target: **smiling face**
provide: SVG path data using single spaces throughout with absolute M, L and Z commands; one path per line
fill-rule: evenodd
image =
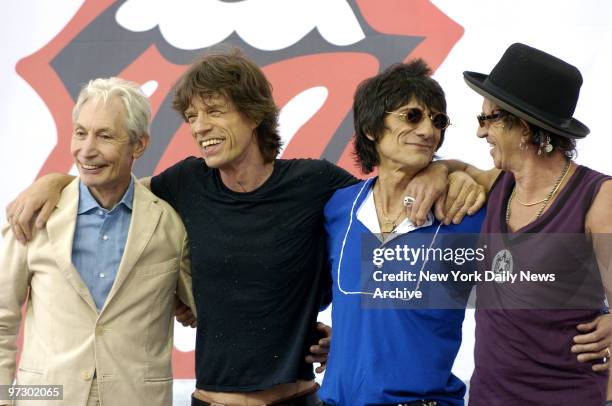
M 240 113 L 226 97 L 220 95 L 204 99 L 195 98 L 184 114 L 189 125 L 194 139 L 208 167 L 223 169 L 230 167 L 235 167 L 248 160 L 263 160 L 254 131 L 257 124 Z
M 504 170 L 511 170 L 521 159 L 521 151 L 519 147 L 523 135 L 524 127 L 519 123 L 511 128 L 506 127 L 502 118 L 485 121 L 484 127 L 479 127 L 477 133 L 478 138 L 485 138 L 490 147 L 490 152 L 496 168 Z M 481 114 L 490 115 L 501 110 L 498 105 L 485 98 L 483 102 L 482 110 Z
M 83 104 L 73 126 L 73 134 L 71 142 L 71 152 L 80 175 L 81 180 L 90 190 L 92 194 L 102 205 L 104 201 L 113 201 L 116 197 L 120 198 L 127 188 L 131 178 L 132 163 L 143 154 L 148 142 L 148 136 L 144 136 L 135 143 L 131 143 L 125 124 L 126 110 L 121 100 L 115 96 L 105 102 L 90 99 Z
M 426 167 L 431 162 L 441 138 L 441 130 L 435 128 L 429 117 L 430 113 L 435 113 L 413 98 L 411 101 L 395 110 L 393 113 L 405 113 L 412 108 L 416 107 L 421 109 L 426 113 L 418 124 L 407 123 L 403 116 L 396 114 L 387 114 L 384 119 L 385 128 L 375 145 L 380 161 L 379 167 L 382 169 L 391 167 L 418 171 Z

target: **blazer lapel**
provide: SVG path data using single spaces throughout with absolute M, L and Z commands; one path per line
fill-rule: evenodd
M 155 203 L 157 198 L 153 196 L 140 184 L 138 180 L 135 180 L 133 207 L 128 234 L 123 256 L 120 263 L 116 278 L 103 307 L 101 314 L 117 293 L 140 258 L 143 252 L 151 239 L 159 221 L 162 211 Z
M 72 263 L 72 250 L 77 214 L 79 195 L 79 178 L 76 178 L 64 189 L 55 211 L 47 223 L 46 227 L 50 242 L 53 248 L 53 254 L 60 270 L 71 285 L 96 314 L 98 313 L 97 309 L 90 292 Z

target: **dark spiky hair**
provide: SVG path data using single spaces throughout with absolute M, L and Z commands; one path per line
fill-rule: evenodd
M 392 65 L 376 76 L 366 79 L 358 86 L 354 98 L 353 109 L 355 132 L 355 159 L 364 173 L 371 173 L 379 163 L 379 158 L 375 146 L 384 129 L 384 120 L 386 112 L 395 110 L 415 99 L 431 111 L 446 113 L 446 102 L 444 92 L 438 82 L 431 78 L 432 71 L 423 59 L 419 58 L 408 63 L 400 63 Z M 437 149 L 441 146 L 444 139 L 444 131 L 443 129 Z M 373 137 L 374 141 L 368 139 L 367 134 Z

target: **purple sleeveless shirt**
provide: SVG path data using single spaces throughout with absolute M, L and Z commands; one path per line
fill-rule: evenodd
M 576 171 L 548 210 L 530 224 L 514 233 L 509 232 L 505 219 L 507 203 L 515 183 L 513 175 L 507 172 L 501 173 L 491 190 L 482 232 L 486 244 L 489 239 L 489 247 L 484 266 L 492 271 L 501 261 L 503 269 L 513 268 L 516 274 L 528 264 L 530 269 L 554 270 L 558 280 L 566 280 L 564 285 L 527 281 L 513 284 L 492 282 L 477 285 L 475 368 L 470 383 L 469 406 L 525 406 L 529 405 L 546 406 L 603 406 L 606 396 L 607 374 L 592 372 L 590 363 L 580 364 L 570 350 L 578 324 L 592 321 L 601 313 L 605 297 L 591 247 L 581 247 L 571 235 L 584 234 L 586 215 L 603 182 L 612 178 L 580 165 Z M 501 249 L 496 250 L 495 237 L 510 245 L 508 261 Z M 567 308 L 563 306 L 577 297 L 581 306 Z M 497 305 L 483 304 L 490 298 L 495 298 Z M 567 286 L 582 286 L 575 293 Z M 553 243 L 534 242 L 533 238 L 546 240 Z M 563 243 L 565 234 L 572 243 Z M 529 261 L 519 262 L 527 256 Z

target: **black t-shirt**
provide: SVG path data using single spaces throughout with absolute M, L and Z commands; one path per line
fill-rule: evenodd
M 335 190 L 355 183 L 356 179 L 347 172 L 325 161 L 305 159 L 275 160 L 273 173 L 263 185 L 252 192 L 242 193 L 232 191 L 223 184 L 218 170 L 206 167 L 203 159 L 190 157 L 174 165 L 151 179 L 152 191 L 175 208 L 183 220 L 190 240 L 194 296 L 198 315 L 196 346 L 196 388 L 215 391 L 240 392 L 260 390 L 284 383 L 315 378 L 311 366 L 303 361 L 309 346 L 316 341 L 316 317 L 330 286 L 323 226 L 323 208 Z

